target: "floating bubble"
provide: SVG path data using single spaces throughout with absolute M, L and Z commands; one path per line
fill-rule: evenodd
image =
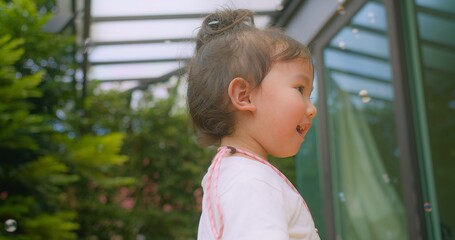
M 427 212 L 432 212 L 432 206 L 430 202 L 425 202 L 424 205 L 424 210 Z
M 361 97 L 361 101 L 364 103 L 368 103 L 371 99 L 369 95 L 367 90 L 364 89 L 359 91 L 359 96 Z
M 338 42 L 338 47 L 341 49 L 345 49 L 346 47 L 346 43 L 342 40 Z
M 5 230 L 8 232 L 15 232 L 17 228 L 17 222 L 13 219 L 9 219 L 5 221 Z
M 391 182 L 390 178 L 388 174 L 383 174 L 382 177 L 384 182 L 386 183 L 390 183 Z
M 359 30 L 360 29 L 354 28 L 351 30 L 354 37 L 354 38 L 358 39 L 359 37 Z
M 367 16 L 370 23 L 374 23 L 372 24 L 376 23 L 376 17 L 374 12 L 368 12 Z
M 339 192 L 339 195 L 338 193 L 340 201 L 342 202 L 346 202 L 346 198 L 344 193 L 343 192 Z

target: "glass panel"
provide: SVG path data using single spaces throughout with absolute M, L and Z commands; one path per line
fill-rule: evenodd
M 201 25 L 202 19 L 196 18 L 198 19 L 175 19 L 153 20 L 139 20 L 123 21 L 101 22 L 96 22 L 91 25 L 91 39 L 93 42 L 108 41 L 119 41 L 142 40 L 147 40 L 185 38 L 190 38 L 195 36 L 197 29 Z M 264 28 L 270 21 L 270 16 L 255 16 L 255 24 L 260 28 Z
M 444 46 L 429 46 L 425 44 L 421 45 L 424 67 L 431 71 L 436 71 L 453 75 L 455 72 L 455 68 L 451 63 L 455 63 L 455 56 L 454 51 L 449 48 L 445 48 Z
M 455 135 L 455 70 L 454 66 L 455 58 L 455 34 L 453 30 L 455 25 L 455 1 L 437 0 L 416 0 L 417 8 L 416 16 L 418 25 L 419 46 L 422 60 L 421 72 L 422 86 L 425 105 L 426 119 L 422 121 L 427 122 L 431 159 L 425 159 L 430 162 L 433 168 L 434 183 L 436 190 L 437 203 L 430 203 L 435 209 L 439 215 L 439 225 L 442 235 L 433 237 L 444 240 L 455 239 L 455 199 L 455 193 L 454 189 L 455 183 L 455 153 L 454 149 Z M 428 215 L 433 210 L 426 208 Z
M 425 7 L 443 12 L 445 12 L 455 14 L 455 1 L 449 0 L 416 0 L 416 2 L 419 6 L 424 7 Z
M 133 62 L 181 60 L 190 58 L 194 50 L 194 42 L 191 42 L 197 33 L 204 15 L 219 9 L 228 7 L 233 9 L 240 8 L 250 9 L 258 14 L 255 18 L 255 24 L 260 28 L 266 28 L 277 13 L 283 9 L 284 0 L 187 0 L 183 1 L 179 0 L 91 0 L 91 8 L 92 22 L 90 28 L 90 37 L 88 42 L 84 39 L 78 38 L 79 45 L 90 44 L 89 61 L 97 66 L 92 67 L 90 77 L 98 79 L 117 80 L 123 79 L 152 78 L 164 73 L 163 69 L 175 70 L 175 66 L 170 68 L 168 62 L 160 65 L 150 63 L 119 65 L 122 63 L 131 61 Z M 80 19 L 76 19 L 79 33 L 82 33 Z M 108 66 L 109 61 L 116 65 Z M 153 74 L 147 77 L 147 73 Z
M 178 69 L 179 67 L 183 67 L 182 63 L 176 62 L 165 62 L 163 63 L 151 63 L 129 64 L 121 64 L 99 65 L 91 67 L 89 77 L 94 80 L 105 80 L 128 79 L 156 78 L 165 74 Z
M 344 27 L 339 33 L 336 38 L 332 39 L 330 46 L 344 50 L 349 50 L 359 52 L 373 56 L 384 58 L 388 58 L 389 56 L 388 48 L 387 43 L 387 39 L 384 34 L 369 32 L 368 29 L 366 30 L 360 28 L 352 27 Z M 356 40 L 362 37 L 362 41 L 358 41 Z M 371 44 L 375 46 L 375 48 L 371 48 Z M 356 43 L 354 44 L 346 44 L 348 43 Z
M 390 64 L 389 66 L 388 62 L 367 56 L 356 54 L 348 54 L 342 51 L 328 47 L 324 52 L 325 64 L 328 65 L 335 70 L 341 70 L 345 72 L 350 72 L 351 74 L 360 75 L 366 76 L 386 81 L 390 81 L 391 77 Z
M 143 60 L 175 59 L 190 58 L 193 53 L 195 45 L 193 42 L 177 42 L 173 43 L 165 43 L 143 44 L 132 44 L 114 45 L 98 46 L 93 48 L 90 54 L 90 62 L 111 61 L 120 61 Z
M 280 8 L 282 1 L 278 0 L 232 0 L 228 1 L 224 0 L 155 0 L 92 0 L 92 16 L 98 17 L 113 16 L 126 16 L 149 15 L 163 15 L 186 14 L 191 14 L 208 13 L 220 7 L 243 8 L 250 9 L 256 11 L 274 11 Z
M 455 31 L 453 31 L 454 26 L 453 24 L 453 20 L 441 18 L 431 14 L 421 13 L 417 14 L 419 29 L 419 33 L 422 40 L 428 41 L 436 43 L 445 44 L 452 47 L 455 47 Z
M 373 239 L 408 239 L 400 169 L 400 153 L 396 138 L 392 68 L 390 61 L 386 19 L 387 13 L 384 5 L 377 1 L 369 1 L 352 18 L 350 22 L 337 33 L 323 50 L 325 78 L 328 110 L 330 158 L 332 168 L 335 223 L 336 239 L 356 240 Z
M 138 86 L 140 82 L 136 81 L 120 81 L 118 82 L 102 82 L 97 88 L 97 90 L 107 91 L 112 90 L 125 91 L 133 88 Z
M 351 25 L 359 26 L 367 28 L 369 28 L 380 31 L 385 31 L 387 22 L 386 19 L 386 15 L 385 10 L 382 4 L 378 3 L 370 2 L 361 9 L 352 19 Z
M 124 21 L 102 22 L 93 23 L 91 27 L 91 37 L 93 42 L 106 41 L 117 41 L 140 40 L 166 39 L 179 38 L 188 38 L 192 36 L 195 29 L 199 27 L 202 21 L 201 19 L 167 19 L 165 20 L 144 20 Z

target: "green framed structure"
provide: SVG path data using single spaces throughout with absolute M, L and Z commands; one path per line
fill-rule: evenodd
M 316 144 L 304 146 L 297 158 L 299 188 L 312 209 L 315 219 L 324 239 L 453 239 L 455 235 L 455 209 L 451 203 L 455 202 L 454 184 L 455 156 L 452 145 L 455 132 L 455 72 L 452 66 L 455 59 L 455 46 L 453 29 L 455 25 L 455 4 L 450 1 L 408 0 L 402 1 L 382 0 L 354 0 L 350 1 L 334 1 L 325 5 L 307 0 L 288 26 L 288 33 L 311 46 L 317 71 L 317 95 L 318 117 L 313 140 Z M 315 26 L 307 26 L 311 18 Z M 318 9 L 318 14 L 310 14 Z

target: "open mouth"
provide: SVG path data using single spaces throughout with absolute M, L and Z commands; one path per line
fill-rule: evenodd
M 301 135 L 304 136 L 311 126 L 311 124 L 309 123 L 305 123 L 307 124 L 300 124 L 296 127 L 296 131 Z
M 297 132 L 300 134 L 302 134 L 303 131 L 301 126 L 299 124 L 296 128 Z

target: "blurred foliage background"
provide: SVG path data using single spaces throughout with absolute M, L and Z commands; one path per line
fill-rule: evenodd
M 195 143 L 185 110 L 176 108 L 176 91 L 172 89 L 169 99 L 155 99 L 151 92 L 144 91 L 137 107 L 130 108 L 131 92 L 96 91 L 96 84 L 91 85 L 83 99 L 73 77 L 78 66 L 74 60 L 75 40 L 71 34 L 54 34 L 41 31 L 43 27 L 52 17 L 55 3 L 50 0 L 0 0 L 0 220 L 4 226 L 0 232 L 0 239 L 30 239 L 34 240 L 71 239 L 195 239 L 200 212 L 202 193 L 200 182 L 216 149 L 202 149 Z M 294 161 L 273 161 L 291 180 L 295 180 Z

